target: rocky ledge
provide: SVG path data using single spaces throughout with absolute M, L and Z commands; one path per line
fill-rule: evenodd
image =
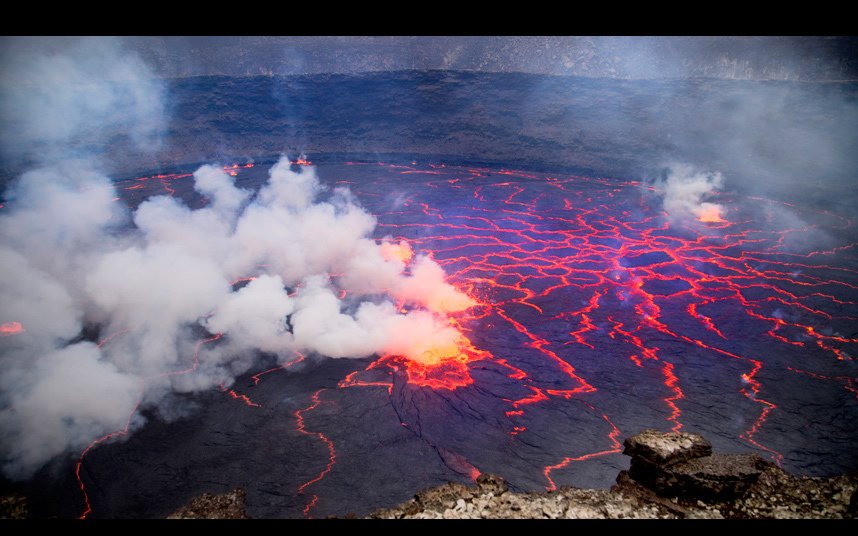
M 420 492 L 411 500 L 394 508 L 377 510 L 368 517 L 375 518 L 855 518 L 858 511 L 858 475 L 818 478 L 793 476 L 756 455 L 713 453 L 710 442 L 696 434 L 646 430 L 624 441 L 624 453 L 632 458 L 629 470 L 620 472 L 616 485 L 609 490 L 589 490 L 565 487 L 553 492 L 537 493 L 516 493 L 509 490 L 501 477 L 481 474 L 474 486 L 452 483 Z
M 241 488 L 237 488 L 227 493 L 218 495 L 206 493 L 194 499 L 189 503 L 169 515 L 167 519 L 248 519 L 245 508 L 246 491 Z

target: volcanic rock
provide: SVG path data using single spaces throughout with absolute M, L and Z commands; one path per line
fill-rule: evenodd
M 653 484 L 655 491 L 663 495 L 673 495 L 710 501 L 729 500 L 741 497 L 757 479 L 763 470 L 772 465 L 756 455 L 740 454 L 714 454 L 714 455 L 697 458 L 671 465 L 658 473 Z
M 413 499 L 395 508 L 377 510 L 368 517 L 374 518 L 393 519 L 411 518 L 438 519 L 511 518 L 516 519 L 543 518 L 563 518 L 580 519 L 603 518 L 643 518 L 676 517 L 666 508 L 658 504 L 642 505 L 634 497 L 605 490 L 583 490 L 565 487 L 553 493 L 511 493 L 502 478 L 494 475 L 483 475 L 478 478 L 476 487 L 467 486 L 457 483 L 450 483 L 418 493 Z
M 511 493 L 501 476 L 481 475 L 474 486 L 452 483 L 420 492 L 411 500 L 397 507 L 378 510 L 368 516 L 374 518 L 751 518 L 856 518 L 855 498 L 858 493 L 858 475 L 823 478 L 796 477 L 755 455 L 712 453 L 711 444 L 698 434 L 665 433 L 647 430 L 626 440 L 624 453 L 632 455 L 632 470 L 619 473 L 616 485 L 609 490 L 590 490 L 565 487 L 546 493 Z
M 733 504 L 734 510 L 732 517 L 783 518 L 856 518 L 856 511 L 850 511 L 850 499 L 858 489 L 858 476 L 854 475 L 824 478 L 798 477 L 791 475 L 774 465 L 770 465 L 742 497 Z
M 772 465 L 756 455 L 738 454 L 712 454 L 711 444 L 698 434 L 672 432 L 664 433 L 653 430 L 646 430 L 625 440 L 624 453 L 632 457 L 629 474 L 632 479 L 663 496 L 677 496 L 708 501 L 719 500 L 731 500 L 742 496 L 757 479 L 762 471 Z
M 634 460 L 641 459 L 657 465 L 667 465 L 712 454 L 712 445 L 700 435 L 691 433 L 671 432 L 666 433 L 648 429 L 625 440 L 623 453 L 629 456 Z
M 24 519 L 28 517 L 27 502 L 25 497 L 16 493 L 12 493 L 12 494 L 0 496 L 0 519 Z
M 246 491 L 241 488 L 236 488 L 230 492 L 218 495 L 206 493 L 199 497 L 195 498 L 189 503 L 169 515 L 167 519 L 248 519 L 245 508 Z

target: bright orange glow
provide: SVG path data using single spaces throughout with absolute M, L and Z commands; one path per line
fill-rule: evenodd
M 407 375 L 409 384 L 436 389 L 442 389 L 453 390 L 473 384 L 473 380 L 469 371 L 468 362 L 483 358 L 467 350 L 462 350 L 452 355 L 438 356 L 435 362 L 420 362 L 401 356 L 390 356 L 385 360 L 396 370 L 403 368 Z
M 228 174 L 233 177 L 237 176 L 239 169 L 245 168 L 249 168 L 253 167 L 253 163 L 249 163 L 244 165 L 240 165 L 235 163 L 230 166 L 230 165 L 223 166 L 223 170 Z
M 451 344 L 449 345 L 436 347 L 425 350 L 419 358 L 411 360 L 417 361 L 427 366 L 433 366 L 449 359 L 453 359 L 458 356 L 460 352 L 457 344 Z
M 410 384 L 437 389 L 454 390 L 474 383 L 470 374 L 469 363 L 493 357 L 489 352 L 475 348 L 463 334 L 457 344 L 436 347 L 427 350 L 417 359 L 401 356 L 386 356 L 382 359 L 389 366 L 395 370 L 405 369 Z
M 382 242 L 380 246 L 382 256 L 386 260 L 398 260 L 406 264 L 408 264 L 413 257 L 413 251 L 409 243 L 402 239 L 399 243 Z
M 237 393 L 234 389 L 226 390 L 222 384 L 220 388 L 222 392 L 224 392 L 233 399 L 237 400 L 249 407 L 254 407 L 258 408 L 263 407 L 259 404 L 254 402 L 246 395 Z
M 411 357 L 400 355 L 388 354 L 373 362 L 365 370 L 352 372 L 338 384 L 339 388 L 358 386 L 375 386 L 386 387 L 390 394 L 393 386 L 392 381 L 381 381 L 378 375 L 378 369 L 382 366 L 394 373 L 401 371 L 406 373 L 408 384 L 436 389 L 454 390 L 474 383 L 469 370 L 470 363 L 487 359 L 494 359 L 491 353 L 477 348 L 462 334 L 457 343 L 428 349 L 419 357 Z M 455 325 L 456 321 L 450 320 Z
M 722 217 L 720 205 L 707 204 L 702 206 L 698 214 L 698 220 L 707 223 L 722 223 L 726 221 Z
M 0 324 L 0 336 L 7 336 L 16 335 L 24 332 L 24 328 L 20 322 L 13 321 L 8 323 Z
M 491 419 L 515 448 L 545 432 L 544 416 L 566 401 L 602 420 L 594 435 L 601 443 L 538 461 L 548 490 L 567 483 L 577 463 L 619 453 L 621 432 L 611 419 L 613 412 L 587 403 L 599 389 L 601 402 L 616 389 L 589 379 L 598 369 L 591 364 L 577 371 L 578 364 L 610 358 L 617 372 L 646 383 L 661 429 L 683 430 L 684 412 L 694 410 L 694 369 L 684 360 L 674 360 L 675 348 L 685 346 L 701 356 L 730 360 L 736 387 L 724 393 L 743 402 L 744 431 L 738 437 L 779 464 L 784 455 L 765 445 L 768 417 L 779 413 L 766 381 L 773 381 L 775 374 L 765 374 L 764 361 L 723 349 L 736 346 L 734 338 L 757 332 L 777 344 L 823 352 L 840 363 L 853 361 L 858 337 L 838 335 L 837 312 L 855 304 L 836 292 L 838 288 L 858 290 L 858 284 L 814 271 L 853 273 L 849 268 L 812 262 L 858 246 L 858 242 L 809 252 L 782 251 L 788 233 L 805 229 L 756 230 L 746 225 L 743 205 L 733 203 L 726 193 L 714 203 L 699 203 L 688 216 L 706 224 L 674 232 L 673 221 L 647 206 L 615 194 L 645 188 L 639 181 L 578 177 L 554 178 L 508 170 L 410 165 L 346 162 L 346 166 L 382 166 L 425 186 L 430 195 L 417 192 L 390 206 L 382 193 L 386 183 L 339 179 L 334 184 L 350 186 L 358 197 L 380 198 L 376 242 L 383 260 L 402 264 L 387 264 L 388 270 L 403 272 L 402 284 L 376 290 L 388 294 L 398 314 L 420 313 L 433 317 L 426 330 L 397 336 L 395 350 L 380 351 L 367 366 L 354 369 L 336 384 L 336 389 L 384 389 L 402 427 L 430 446 L 451 470 L 474 478 L 481 473 L 459 454 L 432 442 L 435 435 L 417 413 L 397 410 L 413 396 L 436 395 L 454 409 L 472 396 L 493 396 L 499 419 Z M 336 477 L 338 434 L 327 435 L 325 413 L 317 424 L 312 412 L 334 411 L 346 394 L 318 385 L 300 409 L 292 408 L 296 432 L 314 441 L 318 451 L 296 495 L 303 495 L 305 516 L 318 507 L 325 478 Z M 136 201 L 144 194 L 171 193 L 188 174 L 146 176 L 120 191 Z M 810 381 L 836 382 L 845 395 L 858 397 L 858 377 L 820 374 L 815 360 L 813 372 L 786 368 Z M 257 411 L 257 392 L 221 388 L 228 397 Z M 252 384 L 305 359 L 301 356 L 292 362 L 253 374 Z M 254 164 L 232 164 L 223 170 L 233 176 Z M 340 301 L 362 291 L 336 287 Z M 444 195 L 464 195 L 466 202 L 445 203 Z M 76 474 L 89 512 L 79 461 Z M 188 369 L 159 375 L 170 376 L 194 372 L 198 359 Z M 534 192 L 520 178 L 544 183 Z M 480 391 L 489 373 L 494 391 Z M 304 154 L 290 164 L 311 166 Z M 333 286 L 347 273 L 330 272 Z M 127 427 L 95 442 L 126 434 Z M 122 334 L 118 332 L 99 342 L 100 347 Z M 247 276 L 231 282 L 234 286 L 254 279 Z M 258 273 L 270 272 L 268 264 L 259 264 Z M 504 334 L 496 346 L 490 342 L 496 334 Z M 493 355 L 474 344 L 504 353 Z M 845 230 L 854 223 L 841 217 Z M 736 318 L 754 323 L 744 327 Z
M 475 300 L 466 294 L 449 286 L 449 292 L 439 292 L 435 295 L 431 295 L 426 305 L 429 309 L 440 314 L 460 312 L 472 307 L 478 304 Z

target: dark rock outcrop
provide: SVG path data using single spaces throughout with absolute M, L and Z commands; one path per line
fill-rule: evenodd
M 675 495 L 706 500 L 731 500 L 742 496 L 758 478 L 763 470 L 772 465 L 755 455 L 725 454 L 714 455 L 698 458 L 679 463 L 664 469 L 655 480 L 656 491 L 663 495 Z
M 245 508 L 246 491 L 241 488 L 236 488 L 230 492 L 218 495 L 206 493 L 199 497 L 195 498 L 188 504 L 180 508 L 168 516 L 168 519 L 248 519 Z
M 672 432 L 665 433 L 649 429 L 625 440 L 623 453 L 633 458 L 633 463 L 643 461 L 657 465 L 666 465 L 711 455 L 713 446 L 704 438 L 697 434 Z
M 474 486 L 452 483 L 420 492 L 411 500 L 395 508 L 378 510 L 369 516 L 376 518 L 855 518 L 857 513 L 858 475 L 823 478 L 796 477 L 755 455 L 712 453 L 712 445 L 699 434 L 667 433 L 647 430 L 626 440 L 624 453 L 632 457 L 630 471 L 621 471 L 612 490 L 588 490 L 566 487 L 547 493 L 510 493 L 502 478 L 491 475 L 481 475 Z
M 481 475 L 476 482 L 476 486 L 468 486 L 458 483 L 450 483 L 418 493 L 414 498 L 395 508 L 379 510 L 368 516 L 374 518 L 399 519 L 404 518 L 441 518 L 445 519 L 472 518 L 510 518 L 515 519 L 548 518 L 585 519 L 604 518 L 670 518 L 678 516 L 663 504 L 641 501 L 633 494 L 603 490 L 585 490 L 567 487 L 551 493 L 518 493 L 510 492 L 502 478 L 494 475 Z M 712 515 L 699 517 L 717 517 L 717 512 L 712 511 Z
M 675 496 L 712 501 L 723 501 L 736 499 L 744 494 L 770 464 L 758 456 L 743 454 L 712 454 L 711 444 L 700 435 L 674 432 L 664 433 L 653 430 L 646 430 L 624 441 L 624 453 L 632 457 L 629 475 L 632 479 L 663 496 Z
M 16 493 L 0 496 L 0 519 L 24 519 L 28 517 L 27 501 L 25 497 Z

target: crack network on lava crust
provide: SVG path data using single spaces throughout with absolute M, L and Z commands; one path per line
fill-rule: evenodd
M 833 382 L 858 398 L 855 378 L 847 374 L 828 374 L 782 365 L 765 355 L 744 352 L 743 338 L 762 336 L 772 348 L 802 349 L 835 364 L 851 361 L 858 340 L 827 328 L 831 323 L 858 320 L 838 311 L 856 304 L 840 294 L 858 290 L 855 270 L 819 261 L 853 251 L 855 243 L 824 250 L 793 251 L 784 246 L 788 236 L 808 229 L 774 229 L 737 215 L 714 204 L 698 215 L 697 220 L 684 229 L 651 205 L 640 182 L 443 165 L 417 166 L 348 162 L 341 168 L 382 169 L 387 178 L 374 181 L 335 180 L 352 187 L 356 196 L 374 210 L 380 235 L 394 235 L 382 245 L 384 255 L 408 265 L 417 253 L 428 253 L 446 270 L 449 282 L 469 301 L 452 305 L 445 320 L 461 334 L 457 343 L 426 350 L 421 360 L 398 355 L 379 355 L 364 368 L 347 374 L 331 389 L 384 388 L 395 410 L 393 393 L 397 380 L 412 388 L 446 392 L 481 388 L 478 367 L 502 370 L 510 392 L 501 398 L 505 431 L 512 441 L 527 442 L 533 415 L 556 402 L 574 402 L 607 430 L 587 452 L 572 452 L 544 465 L 540 470 L 546 489 L 557 489 L 557 474 L 579 462 L 620 452 L 620 435 L 638 431 L 619 428 L 615 412 L 588 401 L 605 388 L 593 371 L 601 367 L 621 367 L 658 395 L 663 428 L 679 431 L 685 426 L 689 383 L 702 381 L 677 348 L 716 368 L 723 359 L 737 370 L 733 392 L 755 409 L 739 438 L 780 464 L 784 455 L 760 438 L 768 419 L 779 409 L 764 381 L 766 366 L 818 381 Z M 294 412 L 297 431 L 324 445 L 328 461 L 296 491 L 307 498 L 303 511 L 308 518 L 320 499 L 308 489 L 336 473 L 337 453 L 333 440 L 323 431 L 308 427 L 307 416 L 325 403 L 326 387 L 313 391 L 307 406 Z M 480 460 L 470 460 L 425 435 L 397 410 L 401 424 L 422 438 L 451 469 L 476 479 Z M 173 196 L 175 183 L 191 174 L 143 176 L 123 189 L 137 195 L 151 181 Z M 84 518 L 92 509 L 80 474 L 85 455 L 98 444 L 128 432 L 126 428 L 93 441 L 82 454 L 75 470 L 85 501 Z M 391 210 L 384 181 L 398 175 L 408 178 L 403 195 Z M 227 395 L 255 410 L 263 405 L 237 390 L 221 388 Z M 853 222 L 827 212 L 820 216 L 848 229 Z M 0 325 L 4 337 L 21 331 L 20 323 Z M 252 375 L 254 386 L 266 375 L 285 367 L 274 367 Z M 223 167 L 234 177 L 253 165 Z M 170 374 L 193 373 L 197 357 L 190 368 Z M 349 295 L 349 288 L 340 288 L 340 300 Z M 311 165 L 303 156 L 295 165 Z

